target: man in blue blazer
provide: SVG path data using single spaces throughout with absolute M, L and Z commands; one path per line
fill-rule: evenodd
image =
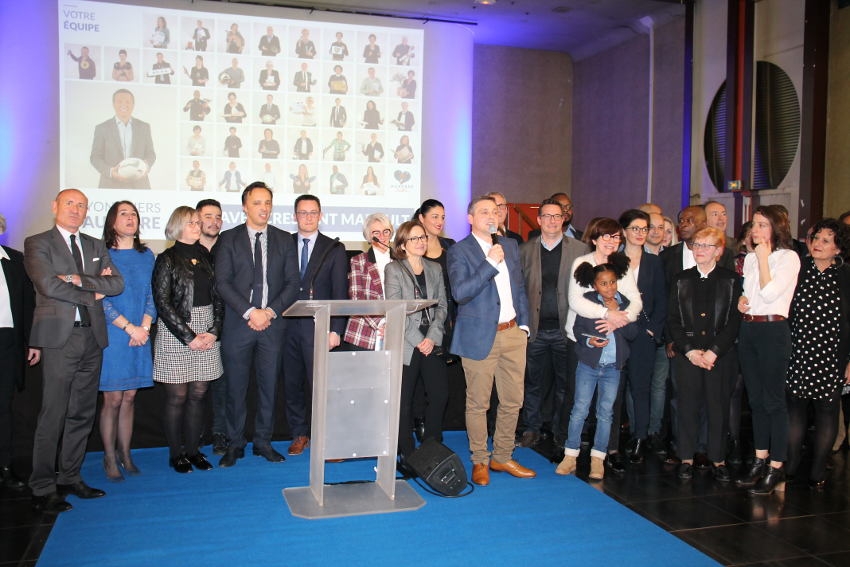
M 294 207 L 298 231 L 292 235 L 296 246 L 300 272 L 298 299 L 314 299 L 319 300 L 348 299 L 348 259 L 343 244 L 320 233 L 318 229 L 321 218 L 321 206 L 319 198 L 313 195 L 303 194 L 296 198 Z M 310 426 L 309 420 L 313 377 L 314 321 L 311 317 L 290 318 L 286 323 L 286 335 L 283 350 L 286 363 L 283 370 L 288 424 L 293 440 L 288 450 L 289 455 L 300 455 L 309 444 Z M 345 330 L 346 317 L 333 317 L 331 321 L 331 330 L 328 338 L 329 348 L 334 349 L 339 345 Z
M 450 351 L 461 356 L 467 384 L 466 411 L 466 424 L 473 465 L 472 482 L 483 486 L 489 484 L 489 470 L 505 472 L 520 478 L 536 477 L 535 472 L 522 466 L 512 458 L 518 414 L 523 402 L 524 378 L 529 318 L 528 303 L 517 244 L 511 239 L 495 235 L 499 221 L 497 203 L 491 196 L 475 197 L 468 206 L 468 220 L 471 226 L 471 234 L 447 250 L 447 264 L 452 293 L 458 305 L 457 319 Z M 499 398 L 492 454 L 488 449 L 487 414 L 494 382 Z
M 56 225 L 48 231 L 28 237 L 25 241 L 24 263 L 26 271 L 35 288 L 36 302 L 29 342 L 30 347 L 41 347 L 43 368 L 42 403 L 34 436 L 33 470 L 29 483 L 33 496 L 32 506 L 38 510 L 54 513 L 70 510 L 72 506 L 63 499 L 68 493 L 86 499 L 105 496 L 103 491 L 89 486 L 81 479 L 80 471 L 85 455 L 86 443 L 94 422 L 103 350 L 109 344 L 102 302 L 103 297 L 120 294 L 124 288 L 123 278 L 113 263 L 103 242 L 80 232 L 88 213 L 88 198 L 76 188 L 60 191 L 52 205 Z
M 253 441 L 253 453 L 272 462 L 281 462 L 285 458 L 271 446 L 274 402 L 284 335 L 284 322 L 280 316 L 296 299 L 299 286 L 299 275 L 295 247 L 291 234 L 269 224 L 272 208 L 272 193 L 263 182 L 253 182 L 241 193 L 246 222 L 220 234 L 215 253 L 216 286 L 225 303 L 225 317 L 222 335 L 222 355 L 227 381 L 227 434 L 231 443 L 219 466 L 228 467 L 244 456 L 246 441 L 244 433 L 247 416 L 246 400 L 250 371 L 253 363 L 257 387 L 256 414 Z

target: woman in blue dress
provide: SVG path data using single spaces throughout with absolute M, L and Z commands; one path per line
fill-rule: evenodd
M 103 303 L 109 338 L 109 346 L 104 350 L 100 386 L 103 396 L 103 404 L 100 416 L 100 431 L 104 448 L 103 466 L 108 480 L 123 481 L 122 467 L 127 474 L 138 474 L 139 470 L 131 459 L 130 450 L 134 419 L 134 401 L 137 389 L 152 386 L 152 357 L 149 339 L 150 327 L 156 316 L 151 287 L 154 258 L 152 251 L 140 241 L 138 209 L 130 201 L 120 201 L 113 204 L 107 213 L 103 236 L 113 261 L 123 275 L 125 283 L 124 291 L 118 296 L 104 298 Z

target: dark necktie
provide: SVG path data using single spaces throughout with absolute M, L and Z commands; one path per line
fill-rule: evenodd
M 75 263 L 78 275 L 84 275 L 84 270 L 81 252 L 76 242 L 76 235 L 71 234 L 70 237 L 72 256 Z M 80 316 L 80 323 L 85 326 L 89 326 L 91 322 L 87 306 L 82 305 L 76 305 Z
M 309 253 L 308 246 L 310 241 L 309 238 L 303 238 L 303 245 L 301 253 L 301 259 L 300 276 L 302 281 L 306 273 L 307 265 L 309 260 L 308 251 Z
M 252 285 L 252 305 L 256 308 L 262 308 L 263 290 L 263 277 L 264 273 L 262 255 L 262 248 L 260 238 L 263 233 L 257 232 L 255 236 L 254 253 L 254 263 Z

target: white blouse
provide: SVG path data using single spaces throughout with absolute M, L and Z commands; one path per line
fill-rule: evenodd
M 745 314 L 752 315 L 780 315 L 788 318 L 790 306 L 796 285 L 800 264 L 799 256 L 795 251 L 787 249 L 776 249 L 767 257 L 771 280 L 764 288 L 760 288 L 760 284 L 758 260 L 754 252 L 748 253 L 745 258 L 743 267 L 744 289 L 743 295 L 748 299 L 750 308 Z

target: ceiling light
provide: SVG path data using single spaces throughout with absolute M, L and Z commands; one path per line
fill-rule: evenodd
M 492 5 L 496 4 L 497 0 L 473 0 L 473 4 L 480 5 Z

